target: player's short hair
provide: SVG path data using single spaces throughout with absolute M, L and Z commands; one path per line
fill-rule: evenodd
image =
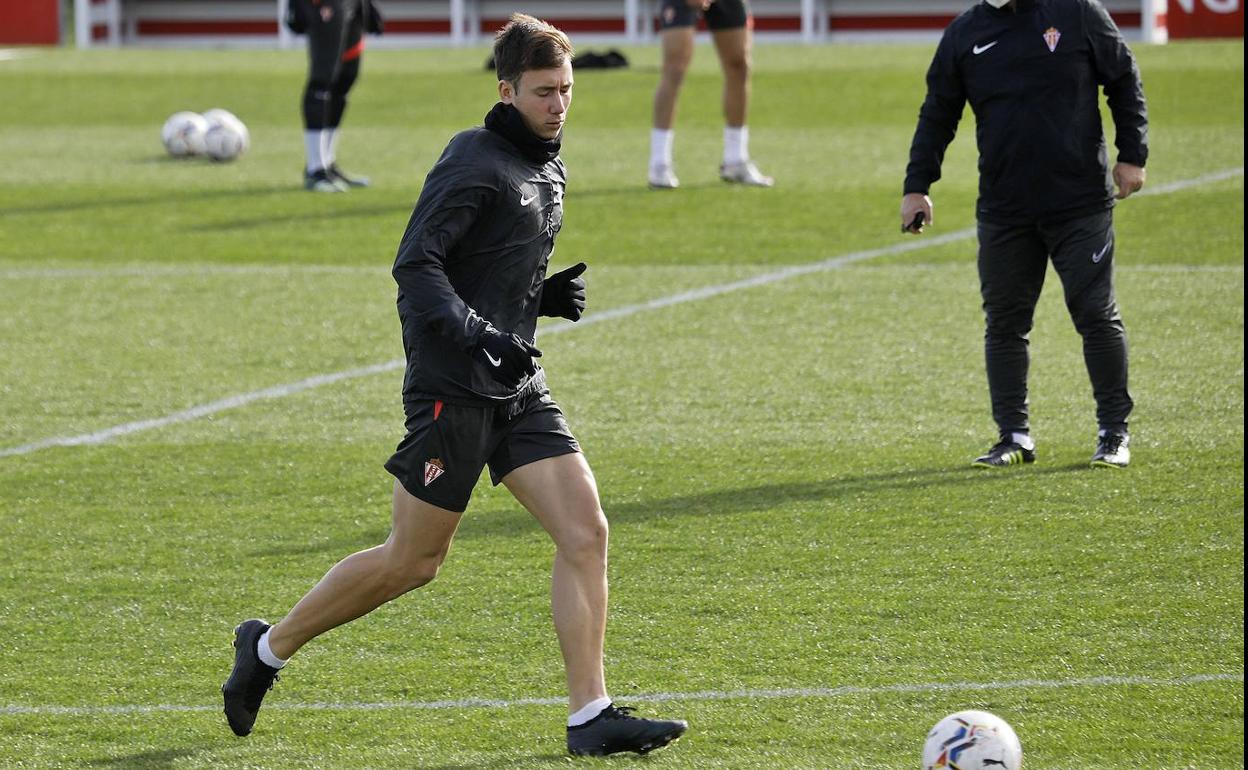
M 558 68 L 573 55 L 573 46 L 565 33 L 548 23 L 523 13 L 513 13 L 506 25 L 496 34 L 493 50 L 496 72 L 499 80 L 504 80 L 516 87 L 524 71 Z

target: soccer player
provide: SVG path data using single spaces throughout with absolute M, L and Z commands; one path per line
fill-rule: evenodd
M 1000 440 L 973 463 L 981 467 L 1004 467 L 1036 461 L 1028 410 L 1029 333 L 1049 260 L 1062 281 L 1067 309 L 1079 334 L 1096 404 L 1098 431 L 1092 466 L 1122 468 L 1130 462 L 1128 418 L 1134 403 L 1128 391 L 1127 341 L 1114 290 L 1115 237 L 1112 218 L 1115 202 L 1143 188 L 1148 150 L 1148 118 L 1140 76 L 1134 57 L 1102 4 L 1096 0 L 983 0 L 954 20 L 944 33 L 927 74 L 927 91 L 911 147 L 900 211 L 903 229 L 917 233 L 934 221 L 929 189 L 940 177 L 943 158 L 968 101 L 976 117 L 979 155 L 978 270 L 986 320 L 985 353 L 992 410 Z M 1111 172 L 1099 107 L 1098 87 L 1104 90 L 1116 130 L 1117 161 Z
M 343 192 L 352 187 L 368 187 L 369 179 L 344 173 L 335 161 L 341 123 L 347 102 L 347 96 L 358 76 L 365 43 L 363 33 L 381 34 L 383 28 L 380 14 L 370 0 L 289 0 L 287 24 L 296 32 L 306 32 L 308 39 L 309 67 L 302 104 L 306 155 L 304 188 L 316 192 Z
M 746 0 L 662 0 L 660 7 L 660 30 L 663 59 L 662 73 L 654 98 L 648 179 L 651 187 L 657 189 L 672 189 L 680 186 L 673 165 L 674 122 L 678 95 L 693 55 L 696 25 L 699 17 L 704 17 L 712 35 L 724 76 L 723 109 L 725 120 L 722 163 L 719 174 L 724 181 L 762 187 L 771 187 L 775 180 L 762 174 L 750 158 L 748 147 L 749 132 L 746 122 L 749 99 L 753 19 Z
M 534 337 L 539 314 L 578 321 L 585 306 L 584 262 L 544 278 L 561 224 L 566 175 L 559 153 L 573 88 L 572 46 L 563 32 L 530 16 L 515 14 L 497 36 L 494 48 L 500 100 L 485 117 L 485 126 L 457 133 L 429 174 L 401 242 L 393 270 L 407 363 L 403 392 L 407 433 L 385 468 L 394 475 L 392 531 L 385 543 L 339 561 L 278 624 L 249 619 L 236 627 L 234 670 L 222 688 L 227 721 L 238 736 L 250 733 L 263 697 L 286 660 L 308 641 L 434 579 L 483 467 L 489 467 L 493 483 L 502 483 L 548 532 L 556 546 L 552 583 L 553 619 L 566 669 L 569 701 L 566 741 L 572 755 L 602 755 L 625 751 L 644 753 L 676 740 L 688 727 L 684 721 L 640 719 L 612 703 L 604 683 L 603 648 L 607 606 L 607 526 L 592 473 L 546 383 Z

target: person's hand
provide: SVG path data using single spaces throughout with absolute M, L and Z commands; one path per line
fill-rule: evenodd
M 1146 177 L 1146 170 L 1142 167 L 1122 162 L 1117 162 L 1112 171 L 1112 175 L 1114 182 L 1118 188 L 1116 199 L 1124 199 L 1141 189 L 1144 185 Z
M 489 325 L 481 335 L 472 356 L 483 364 L 494 379 L 504 386 L 511 388 L 518 387 L 523 379 L 536 373 L 537 367 L 534 359 L 542 355 L 541 351 L 518 335 L 505 333 Z
M 539 311 L 540 315 L 563 318 L 575 322 L 581 317 L 586 306 L 586 282 L 580 276 L 588 267 L 582 262 L 550 276 L 544 281 Z
M 933 204 L 929 196 L 921 193 L 908 193 L 903 196 L 900 212 L 902 232 L 917 234 L 922 233 L 924 226 L 934 224 Z M 922 213 L 922 219 L 918 218 Z
M 691 8 L 702 11 L 707 10 L 714 0 L 686 0 L 686 4 Z

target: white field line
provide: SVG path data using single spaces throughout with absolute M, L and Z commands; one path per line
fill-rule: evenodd
M 542 335 L 559 333 L 637 314 L 771 284 L 797 277 L 838 269 L 848 265 L 881 257 L 919 251 L 976 237 L 974 227 L 937 236 L 913 238 L 884 247 L 850 253 L 811 263 L 791 266 L 744 279 L 680 292 L 653 300 L 586 315 L 575 325 L 569 322 L 555 323 L 542 329 Z M 116 438 L 198 419 L 259 401 L 285 397 L 320 386 L 395 370 L 406 365 L 402 358 L 386 362 L 308 378 L 295 382 L 232 396 L 160 417 L 125 423 L 91 433 L 49 438 L 18 446 L 0 449 L 0 458 L 25 455 L 48 448 L 101 444 Z M 1243 175 L 1243 167 L 1238 167 L 1160 186 L 1155 194 L 1170 193 Z
M 10 61 L 29 57 L 35 55 L 33 51 L 29 51 L 24 49 L 0 49 L 0 61 Z
M 865 695 L 910 694 L 1038 689 L 1091 688 L 1126 686 L 1168 687 L 1228 682 L 1243 684 L 1243 672 L 1202 674 L 1168 678 L 1141 676 L 1106 676 L 1059 680 L 1030 679 L 987 682 L 941 682 L 868 686 L 846 686 L 818 688 L 747 689 L 641 694 L 628 696 L 621 701 L 640 702 L 746 700 L 782 700 L 804 698 L 839 698 Z M 319 703 L 295 703 L 269 702 L 265 710 L 363 711 L 394 710 L 444 710 L 564 705 L 567 697 L 531 697 L 514 699 L 470 698 L 456 700 Z M 22 706 L 12 705 L 0 707 L 0 715 L 50 715 L 99 716 L 156 713 L 214 712 L 221 710 L 221 705 L 131 704 L 106 706 Z
M 150 265 L 137 264 L 106 267 L 16 268 L 0 269 L 0 278 L 9 280 L 24 279 L 45 279 L 153 277 L 187 275 L 287 275 L 293 273 L 328 274 L 388 274 L 388 268 L 371 266 L 318 265 L 194 264 Z M 1134 197 L 1142 197 L 1168 194 L 1244 176 L 1244 167 L 1233 167 L 1191 178 L 1147 187 Z M 954 240 L 973 237 L 974 231 L 967 228 L 944 237 Z M 917 248 L 938 245 L 927 239 Z

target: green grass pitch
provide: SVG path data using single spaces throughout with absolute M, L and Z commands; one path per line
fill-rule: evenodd
M 1244 45 L 1218 42 L 1137 48 L 1153 121 L 1148 194 L 1118 207 L 1118 286 L 1132 349 L 1134 466 L 1122 473 L 1087 469 L 1096 425 L 1079 345 L 1052 274 L 1033 333 L 1033 407 L 1040 462 L 999 475 L 972 471 L 968 461 L 991 442 L 972 238 L 933 239 L 972 227 L 975 180 L 972 117 L 966 116 L 935 193 L 937 225 L 918 241 L 897 233 L 900 184 L 932 46 L 759 46 L 751 123 L 753 156 L 778 182 L 774 190 L 734 189 L 718 182 L 720 81 L 711 49 L 700 47 L 680 105 L 675 154 L 684 189 L 660 194 L 644 188 L 650 103 L 658 62 L 655 48 L 629 50 L 630 70 L 579 73 L 564 147 L 571 178 L 555 265 L 589 262 L 590 322 L 540 334 L 551 382 L 596 471 L 613 531 L 608 676 L 617 701 L 692 722 L 687 738 L 643 761 L 621 758 L 613 768 L 915 768 L 926 729 L 952 710 L 987 708 L 1014 724 L 1031 769 L 1243 768 Z M 479 122 L 494 98 L 483 50 L 369 51 L 344 127 L 342 165 L 373 176 L 375 187 L 337 197 L 303 193 L 298 111 L 303 52 L 39 51 L 0 64 L 0 768 L 562 768 L 582 764 L 562 757 L 563 677 L 548 610 L 549 540 L 504 492 L 481 485 L 438 581 L 310 644 L 287 669 L 248 740 L 234 738 L 218 712 L 232 625 L 246 616 L 278 617 L 337 559 L 386 537 L 390 480 L 380 466 L 402 434 L 398 370 L 358 376 L 88 445 L 41 446 L 286 384 L 392 361 L 402 354 L 388 268 L 425 174 L 453 132 Z M 174 110 L 233 109 L 252 129 L 252 151 L 232 165 L 164 158 L 158 129 Z M 710 287 L 723 291 L 647 309 L 645 302 Z M 818 269 L 777 281 L 775 271 L 827 261 Z

